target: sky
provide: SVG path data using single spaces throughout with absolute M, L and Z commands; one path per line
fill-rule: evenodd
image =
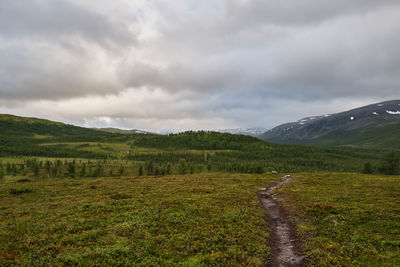
M 127 129 L 140 129 L 162 132 L 192 130 L 260 127 L 268 129 L 277 125 L 309 116 L 338 112 L 376 102 L 400 98 L 400 2 L 396 0 L 201 0 L 84 0 L 0 0 L 0 113 L 39 117 L 89 127 L 117 127 Z

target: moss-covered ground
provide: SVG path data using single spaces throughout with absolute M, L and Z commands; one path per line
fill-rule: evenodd
M 280 199 L 284 203 L 285 209 L 296 226 L 303 243 L 303 247 L 306 257 L 309 266 L 400 266 L 400 176 L 385 176 L 342 173 L 301 173 L 291 182 L 278 190 Z
M 74 178 L 57 178 L 5 177 L 0 183 L 0 265 L 37 266 L 102 266 L 106 265 L 123 266 L 208 266 L 212 265 L 229 266 L 261 266 L 268 260 L 270 251 L 268 247 L 268 228 L 265 217 L 255 193 L 258 187 L 269 185 L 280 178 L 276 175 L 218 174 L 198 174 L 192 175 L 153 177 Z

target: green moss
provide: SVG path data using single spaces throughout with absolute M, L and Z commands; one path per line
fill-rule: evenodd
M 16 178 L 7 177 L 0 185 L 0 265 L 70 265 L 89 266 L 119 265 L 208 266 L 213 265 L 234 266 L 259 266 L 265 263 L 270 252 L 267 245 L 268 230 L 262 210 L 255 192 L 257 188 L 276 181 L 277 176 L 267 175 L 242 175 L 207 174 L 202 175 L 170 176 L 158 178 L 153 177 L 68 179 L 35 179 L 22 185 L 33 190 L 30 194 L 10 195 L 9 190 L 21 185 Z
M 298 231 L 302 238 L 305 252 L 309 264 L 315 266 L 400 266 L 400 177 L 380 176 L 343 173 L 326 173 L 314 174 L 306 173 L 298 175 L 292 182 L 279 190 L 285 207 L 291 215 L 291 219 L 296 222 Z

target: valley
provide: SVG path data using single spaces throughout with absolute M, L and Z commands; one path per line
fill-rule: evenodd
M 399 254 L 398 245 L 400 235 L 396 231 L 400 176 L 384 176 L 382 172 L 395 164 L 393 171 L 398 174 L 399 160 L 383 148 L 347 147 L 324 147 L 270 143 L 250 136 L 204 131 L 191 131 L 167 135 L 101 131 L 39 119 L 0 115 L 0 226 L 0 265 L 94 266 L 135 264 L 140 265 L 181 266 L 240 266 L 286 265 L 289 261 L 296 265 L 325 266 L 354 264 L 369 265 L 396 265 Z M 288 230 L 276 231 L 276 220 L 284 222 L 292 234 L 284 237 Z M 272 210 L 263 210 L 261 203 L 273 204 L 281 211 L 273 215 Z M 269 188 L 267 199 L 258 199 L 259 188 Z M 285 240 L 277 242 L 286 246 L 276 250 L 274 240 Z M 287 173 L 293 177 L 292 181 L 284 183 Z M 297 250 L 294 255 L 290 250 L 294 245 Z M 279 252 L 290 251 L 282 257 Z M 367 176 L 361 172 L 374 173 Z

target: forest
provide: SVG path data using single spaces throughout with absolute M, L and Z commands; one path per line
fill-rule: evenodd
M 319 171 L 380 173 L 390 173 L 397 172 L 396 167 L 390 167 L 390 154 L 386 150 L 343 147 L 317 147 L 297 145 L 285 145 L 269 143 L 250 136 L 204 131 L 191 131 L 168 135 L 148 134 L 131 134 L 111 133 L 44 120 L 4 115 L 0 115 L 0 155 L 3 159 L 0 164 L 3 173 L 15 175 L 22 174 L 56 177 L 93 177 L 123 175 L 160 175 L 211 172 L 244 173 L 285 172 Z M 392 154 L 392 162 L 396 162 L 396 153 Z

